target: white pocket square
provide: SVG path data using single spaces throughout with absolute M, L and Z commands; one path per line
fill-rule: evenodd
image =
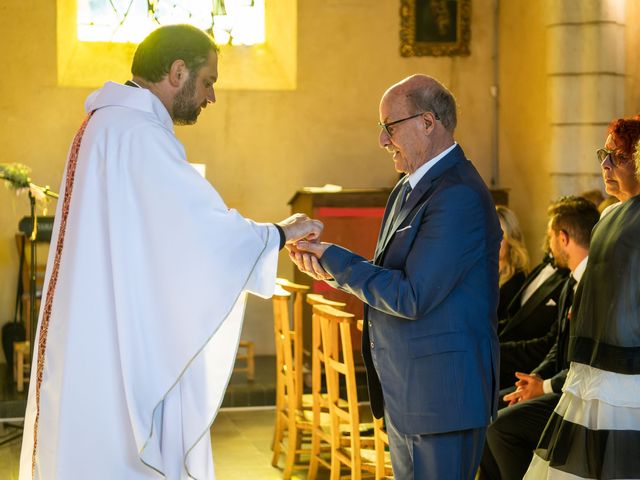
M 412 226 L 410 225 L 407 226 L 400 229 L 396 230 L 396 233 L 400 233 L 401 232 L 412 228 Z
M 555 306 L 557 305 L 553 298 L 552 298 L 550 299 L 549 299 L 545 305 L 546 306 Z

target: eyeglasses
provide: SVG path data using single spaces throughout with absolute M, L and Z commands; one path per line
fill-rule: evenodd
M 378 126 L 385 131 L 386 134 L 390 137 L 393 135 L 389 127 L 400 123 L 420 116 L 428 112 L 421 112 L 414 115 L 404 118 L 392 122 L 386 123 L 378 122 Z M 432 112 L 434 115 L 436 120 L 441 120 L 436 112 Z
M 601 149 L 596 150 L 596 154 L 599 164 L 601 165 L 605 162 L 608 157 L 611 161 L 614 167 L 619 167 L 627 162 L 630 156 L 615 151 L 604 148 L 599 148 Z

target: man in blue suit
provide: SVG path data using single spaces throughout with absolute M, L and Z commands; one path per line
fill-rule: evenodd
M 301 270 L 356 296 L 366 304 L 362 351 L 366 363 L 371 405 L 375 417 L 385 416 L 395 477 L 399 479 L 473 479 L 480 461 L 486 428 L 496 410 L 499 346 L 496 333 L 498 293 L 498 255 L 501 231 L 490 193 L 478 173 L 453 138 L 456 121 L 456 101 L 447 89 L 433 78 L 423 75 L 414 75 L 389 88 L 380 102 L 380 145 L 392 154 L 396 170 L 407 174 L 395 187 L 388 201 L 374 259 L 369 261 L 337 245 L 301 242 L 291 252 L 291 256 Z

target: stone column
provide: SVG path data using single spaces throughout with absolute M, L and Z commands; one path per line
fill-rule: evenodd
M 605 143 L 607 125 L 612 119 L 623 115 L 624 107 L 625 44 L 625 0 L 546 0 L 546 46 L 548 89 L 548 109 L 551 126 L 550 151 L 551 190 L 554 197 L 570 194 L 578 194 L 584 191 L 597 188 L 603 190 L 599 167 L 594 151 Z

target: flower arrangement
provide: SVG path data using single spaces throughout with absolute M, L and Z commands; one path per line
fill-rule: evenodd
M 31 169 L 23 164 L 15 163 L 11 164 L 0 164 L 0 179 L 4 180 L 6 187 L 17 191 L 22 189 L 29 188 L 31 181 L 30 177 Z
M 25 165 L 16 163 L 10 164 L 0 164 L 0 180 L 4 180 L 5 186 L 9 189 L 15 191 L 16 195 L 27 193 L 43 208 L 43 214 L 46 215 L 46 207 L 50 196 L 57 199 L 57 194 L 51 191 L 47 185 L 43 187 L 32 183 L 30 177 L 31 169 Z

